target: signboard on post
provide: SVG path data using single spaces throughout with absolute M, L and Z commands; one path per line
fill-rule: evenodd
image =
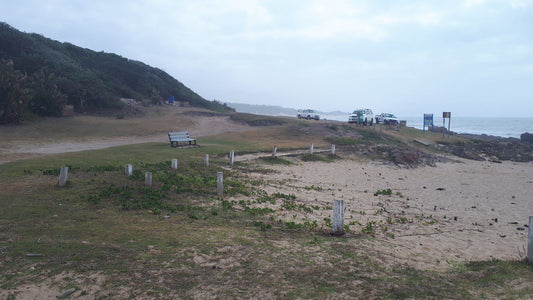
M 443 112 L 443 128 L 445 128 L 445 119 L 448 118 L 448 128 L 447 130 L 448 134 L 448 138 L 450 135 L 450 126 L 451 116 L 451 112 Z M 443 138 L 444 136 L 444 130 L 443 132 Z
M 428 129 L 428 131 L 430 126 L 433 127 L 433 114 L 424 114 L 423 130 L 424 132 L 427 125 Z

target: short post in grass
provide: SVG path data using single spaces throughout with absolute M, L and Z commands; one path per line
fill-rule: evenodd
M 223 172 L 217 172 L 217 195 L 219 196 L 223 196 Z
M 234 164 L 234 150 L 231 150 L 229 155 L 230 163 L 233 167 Z
M 334 200 L 333 205 L 332 229 L 332 234 L 335 235 L 339 236 L 344 234 L 344 200 Z
M 127 164 L 125 167 L 125 173 L 127 176 L 131 176 L 132 174 L 132 164 Z
M 531 264 L 533 264 L 533 216 L 530 216 L 529 219 L 529 232 L 527 236 L 527 261 Z
M 146 172 L 145 175 L 145 187 L 152 187 L 152 172 Z
M 171 167 L 174 169 L 177 169 L 178 167 L 178 160 L 176 159 L 172 159 L 171 163 Z
M 336 144 L 332 144 L 331 149 L 331 154 L 334 155 L 335 155 L 335 150 L 336 152 L 335 145 Z
M 315 144 L 311 143 L 310 148 L 310 154 L 313 154 L 314 149 L 314 145 Z
M 66 184 L 68 175 L 68 166 L 63 166 L 65 167 L 61 167 L 60 172 L 60 174 L 58 184 L 60 186 L 64 186 Z
M 204 159 L 204 163 L 206 167 L 209 166 L 209 154 L 205 154 Z
M 274 146 L 272 154 L 272 157 L 276 157 L 277 150 L 277 146 Z

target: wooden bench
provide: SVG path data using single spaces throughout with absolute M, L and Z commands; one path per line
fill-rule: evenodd
M 177 147 L 186 143 L 186 145 L 196 145 L 196 139 L 194 139 L 190 138 L 188 131 L 184 131 L 186 132 L 169 132 L 168 134 L 171 147 Z

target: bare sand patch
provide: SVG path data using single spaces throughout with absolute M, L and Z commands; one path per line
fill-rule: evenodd
M 107 278 L 106 276 L 100 273 L 93 273 L 89 275 L 77 274 L 66 272 L 64 272 L 47 279 L 43 282 L 38 284 L 24 284 L 17 287 L 15 289 L 5 290 L 0 289 L 0 299 L 9 299 L 10 295 L 16 297 L 13 299 L 94 299 L 96 294 L 102 293 L 105 294 L 102 287 Z M 67 288 L 71 286 L 76 284 L 77 288 Z
M 365 162 L 350 160 L 340 160 L 332 163 L 314 162 L 285 166 L 272 166 L 278 173 L 253 174 L 267 183 L 264 189 L 271 193 L 279 192 L 294 194 L 297 202 L 310 206 L 328 207 L 336 199 L 345 199 L 345 224 L 349 224 L 351 231 L 348 235 L 361 235 L 361 229 L 373 221 L 376 248 L 394 258 L 390 263 L 406 263 L 415 267 L 424 269 L 450 265 L 460 261 L 502 259 L 519 259 L 525 256 L 527 240 L 527 223 L 529 215 L 533 214 L 533 164 L 506 162 L 500 164 L 496 163 L 463 160 L 459 163 L 438 163 L 436 167 L 426 167 L 414 169 L 405 169 L 376 162 Z M 316 220 L 319 224 L 331 214 L 331 210 L 317 210 L 311 213 L 299 212 L 296 216 L 293 211 L 281 212 L 279 217 L 286 221 L 304 222 Z M 391 189 L 393 195 L 373 195 L 378 191 Z

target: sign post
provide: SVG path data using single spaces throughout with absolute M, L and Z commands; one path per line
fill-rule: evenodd
M 433 129 L 433 114 L 424 114 L 423 125 L 423 131 L 425 131 L 425 127 L 427 126 L 429 131 L 429 129 L 430 125 Z
M 445 120 L 447 117 L 448 121 L 448 130 L 447 128 L 448 135 L 448 139 L 450 135 L 450 126 L 451 116 L 451 112 L 443 112 L 443 128 L 445 128 Z M 443 132 L 443 139 L 444 137 L 444 130 Z

